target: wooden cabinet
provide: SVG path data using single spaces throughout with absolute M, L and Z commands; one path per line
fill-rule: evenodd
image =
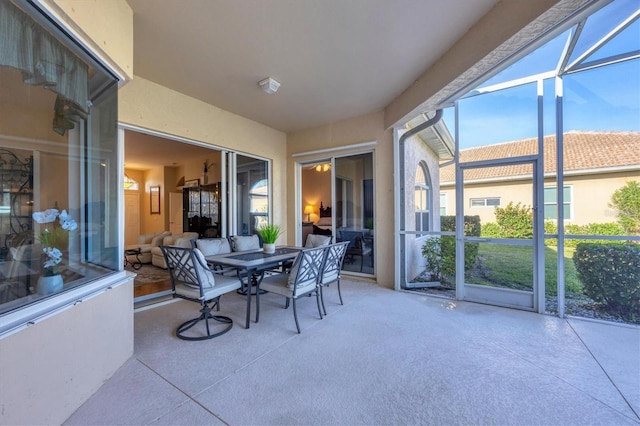
M 220 188 L 220 183 L 204 185 L 196 187 L 183 188 L 183 232 L 198 232 L 201 238 L 210 238 L 219 236 L 220 214 L 221 207 Z

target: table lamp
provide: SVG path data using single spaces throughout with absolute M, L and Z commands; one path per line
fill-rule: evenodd
M 304 214 L 308 215 L 307 216 L 307 222 L 310 222 L 310 213 L 311 215 L 314 211 L 313 206 L 311 205 L 307 205 L 304 210 Z

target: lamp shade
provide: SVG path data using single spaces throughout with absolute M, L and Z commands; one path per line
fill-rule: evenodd
M 311 221 L 310 220 L 310 215 L 314 213 L 314 209 L 312 205 L 306 205 L 304 209 L 303 213 L 307 215 L 307 222 Z

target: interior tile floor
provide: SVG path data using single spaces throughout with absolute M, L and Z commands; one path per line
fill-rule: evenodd
M 261 321 L 244 330 L 245 298 L 234 293 L 223 297 L 221 313 L 230 316 L 236 324 L 229 333 L 209 341 L 189 342 L 175 338 L 175 326 L 198 314 L 198 306 L 191 302 L 177 301 L 135 312 L 135 354 L 82 406 L 65 422 L 69 425 L 82 424 L 176 425 L 221 424 L 241 425 L 320 424 L 362 425 L 385 424 L 476 425 L 480 424 L 547 425 L 640 425 L 640 329 L 635 327 L 555 317 L 485 305 L 453 301 L 413 293 L 393 291 L 360 281 L 343 280 L 344 305 L 339 305 L 335 285 L 325 292 L 328 315 L 320 321 L 314 298 L 298 300 L 301 334 L 297 334 L 291 309 L 283 309 L 283 298 L 268 294 L 261 297 Z

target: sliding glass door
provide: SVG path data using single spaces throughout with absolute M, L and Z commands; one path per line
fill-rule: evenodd
M 373 152 L 369 152 L 337 157 L 322 158 L 301 165 L 300 227 L 301 244 L 304 245 L 309 234 L 318 234 L 331 235 L 334 242 L 349 241 L 348 251 L 343 267 L 344 271 L 356 274 L 375 275 L 375 233 L 374 229 L 375 219 L 374 199 L 375 189 Z

